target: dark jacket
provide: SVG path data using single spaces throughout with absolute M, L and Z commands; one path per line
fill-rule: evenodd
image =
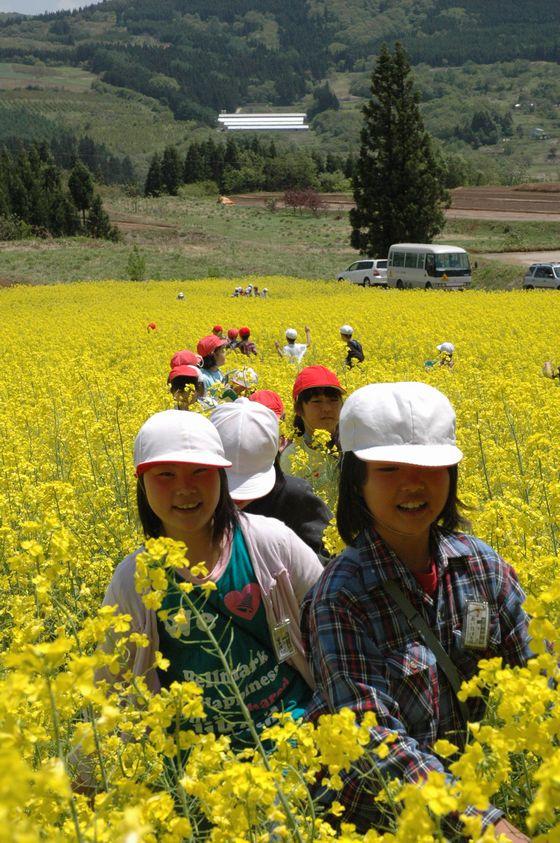
M 263 515 L 276 518 L 284 523 L 289 527 L 326 562 L 329 556 L 323 545 L 322 534 L 332 517 L 332 513 L 323 501 L 313 493 L 311 485 L 305 479 L 284 474 L 278 465 L 276 465 L 276 483 L 267 495 L 253 501 L 243 509 L 244 512 Z

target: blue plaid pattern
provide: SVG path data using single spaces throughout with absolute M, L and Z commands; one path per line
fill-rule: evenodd
M 464 741 L 464 728 L 455 696 L 433 653 L 381 585 L 384 580 L 395 580 L 413 605 L 423 616 L 452 659 L 462 679 L 470 679 L 476 672 L 479 659 L 499 656 L 509 665 L 523 665 L 530 657 L 527 618 L 522 606 L 525 597 L 514 570 L 493 549 L 475 537 L 433 528 L 430 547 L 438 570 L 438 587 L 433 599 L 421 588 L 413 575 L 372 529 L 361 534 L 352 547 L 328 565 L 322 577 L 305 598 L 302 610 L 302 634 L 317 687 L 307 711 L 308 720 L 349 707 L 359 715 L 374 710 L 379 724 L 371 733 L 374 746 L 392 732 L 399 734 L 386 758 L 375 763 L 386 781 L 395 778 L 411 781 L 422 780 L 430 770 L 444 771 L 443 763 L 429 749 L 437 739 L 444 737 L 461 746 Z M 359 765 L 344 777 L 343 791 L 336 796 L 346 807 L 344 818 L 364 830 L 379 823 L 379 814 L 372 797 L 372 788 Z M 490 630 L 487 650 L 467 650 L 462 643 L 463 619 L 467 600 L 487 601 L 490 609 Z M 470 721 L 480 720 L 485 706 L 482 699 L 469 700 Z M 485 815 L 485 824 L 497 821 L 501 813 L 492 807 Z

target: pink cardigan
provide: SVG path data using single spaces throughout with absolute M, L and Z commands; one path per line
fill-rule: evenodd
M 304 596 L 321 575 L 323 568 L 316 555 L 291 529 L 276 519 L 259 515 L 240 513 L 240 525 L 262 594 L 269 628 L 273 627 L 278 621 L 289 618 L 291 622 L 290 628 L 295 654 L 289 661 L 300 673 L 312 688 L 313 682 L 304 653 L 299 624 L 300 607 Z M 151 690 L 155 692 L 160 688 L 157 671 L 153 669 L 155 653 L 159 647 L 156 612 L 146 608 L 135 588 L 134 579 L 136 555 L 143 549 L 139 548 L 123 560 L 116 568 L 104 598 L 103 605 L 117 605 L 120 613 L 132 615 L 132 631 L 145 634 L 151 643 L 145 648 L 131 648 L 131 667 L 135 675 L 144 675 Z

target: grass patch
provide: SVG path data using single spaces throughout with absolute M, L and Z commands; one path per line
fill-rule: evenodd
M 124 241 L 116 244 L 84 238 L 70 238 L 58 240 L 32 240 L 0 244 L 2 255 L 1 283 L 11 282 L 37 284 L 127 277 L 126 266 L 131 246 L 137 245 L 146 259 L 146 275 L 154 279 L 194 279 L 216 276 L 235 278 L 250 275 L 284 275 L 313 279 L 332 279 L 358 257 L 349 244 L 350 229 L 346 212 L 328 212 L 316 217 L 287 210 L 272 212 L 263 208 L 219 205 L 215 198 L 186 196 L 151 199 L 125 196 L 118 188 L 104 188 L 103 201 L 114 220 L 121 222 Z M 560 248 L 560 227 L 558 223 L 500 222 L 469 220 L 450 220 L 439 241 L 462 246 L 476 256 L 485 251 L 510 251 Z M 474 286 L 486 289 L 502 289 L 520 285 L 524 268 L 474 258 L 480 264 L 474 275 Z

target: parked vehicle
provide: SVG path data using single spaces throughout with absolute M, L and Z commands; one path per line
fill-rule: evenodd
M 469 258 L 467 252 L 462 248 L 450 245 L 409 243 L 398 243 L 390 246 L 388 259 L 387 282 L 388 286 L 400 289 L 411 288 L 422 288 L 464 289 L 470 287 L 472 278 Z
M 528 269 L 523 280 L 523 289 L 530 290 L 536 288 L 560 289 L 560 263 L 542 263 L 540 264 L 532 264 Z
M 348 280 L 353 284 L 358 284 L 365 287 L 370 286 L 381 286 L 386 287 L 387 267 L 387 259 L 364 259 L 353 263 L 345 270 L 339 273 L 338 280 Z

